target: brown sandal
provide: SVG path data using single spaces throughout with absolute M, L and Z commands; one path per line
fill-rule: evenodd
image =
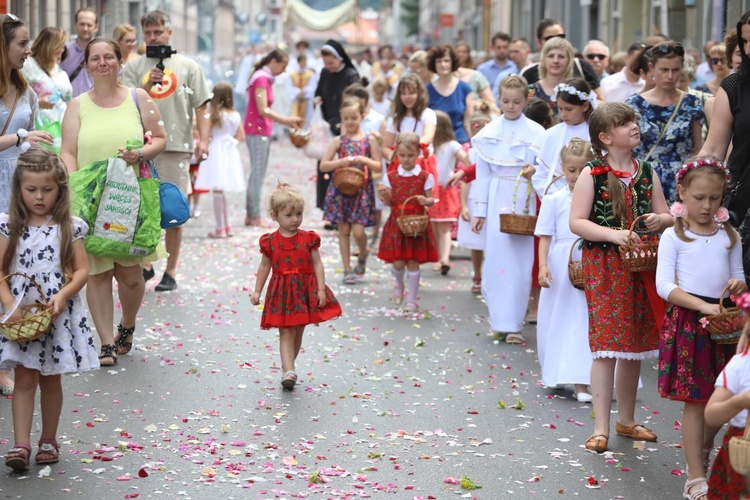
M 5 465 L 13 469 L 14 471 L 19 472 L 26 471 L 29 467 L 29 459 L 31 451 L 31 447 L 29 445 L 16 443 L 13 448 L 8 451 L 5 458 Z
M 635 440 L 642 441 L 657 442 L 657 437 L 653 431 L 638 423 L 635 423 L 630 426 L 624 426 L 618 422 L 616 425 L 616 433 L 622 436 L 631 438 Z
M 52 439 L 44 438 L 39 440 L 38 447 L 38 451 L 35 457 L 36 464 L 53 464 L 59 462 L 59 445 L 56 440 Z
M 607 451 L 608 443 L 608 436 L 601 434 L 595 434 L 588 438 L 585 444 L 585 449 L 598 453 L 602 453 Z

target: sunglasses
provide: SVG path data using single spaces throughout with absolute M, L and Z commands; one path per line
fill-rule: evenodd
M 566 36 L 563 32 L 563 34 L 552 35 L 542 38 L 543 41 L 546 42 L 554 38 L 561 38 L 565 39 L 566 37 Z
M 711 59 L 710 57 L 711 64 L 714 65 L 721 63 L 721 64 L 726 65 L 727 63 L 727 58 L 724 57 L 720 58 L 712 57 Z
M 656 46 L 651 49 L 652 53 L 657 55 L 666 56 L 672 53 L 679 57 L 684 57 L 685 52 L 683 47 L 679 43 L 674 45 L 662 45 Z
M 599 61 L 603 61 L 608 56 L 601 54 L 588 54 L 587 53 L 586 58 L 593 61 L 594 59 L 598 59 Z
M 13 14 L 7 12 L 6 17 L 15 22 L 21 22 L 19 18 Z

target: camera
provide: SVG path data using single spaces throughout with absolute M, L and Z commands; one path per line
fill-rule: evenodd
M 156 67 L 163 71 L 165 67 L 164 68 L 163 60 L 166 58 L 170 58 L 172 54 L 176 54 L 178 52 L 176 50 L 172 49 L 172 47 L 168 45 L 147 45 L 146 50 L 146 58 L 158 58 L 159 62 L 157 63 Z

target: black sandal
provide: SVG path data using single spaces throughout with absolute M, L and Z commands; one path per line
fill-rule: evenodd
M 118 336 L 114 339 L 114 344 L 117 348 L 117 355 L 126 355 L 131 351 L 132 347 L 132 341 L 134 332 L 136 327 L 126 328 L 119 324 L 118 325 Z M 130 342 L 124 340 L 127 338 L 130 338 Z
M 107 367 L 116 365 L 118 357 L 116 350 L 116 346 L 113 344 L 105 344 L 101 346 L 99 358 L 101 366 Z M 103 363 L 102 360 L 110 357 L 113 361 L 110 363 Z

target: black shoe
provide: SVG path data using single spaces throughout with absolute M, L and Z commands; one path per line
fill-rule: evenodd
M 327 223 L 324 225 L 324 229 L 327 230 L 338 230 L 338 226 L 337 223 Z
M 162 277 L 160 283 L 155 287 L 155 291 L 172 291 L 177 288 L 177 284 L 174 278 L 165 272 Z
M 142 272 L 143 272 L 144 281 L 146 281 L 146 282 L 155 277 L 155 271 L 152 266 L 152 268 L 150 269 L 143 268 Z

